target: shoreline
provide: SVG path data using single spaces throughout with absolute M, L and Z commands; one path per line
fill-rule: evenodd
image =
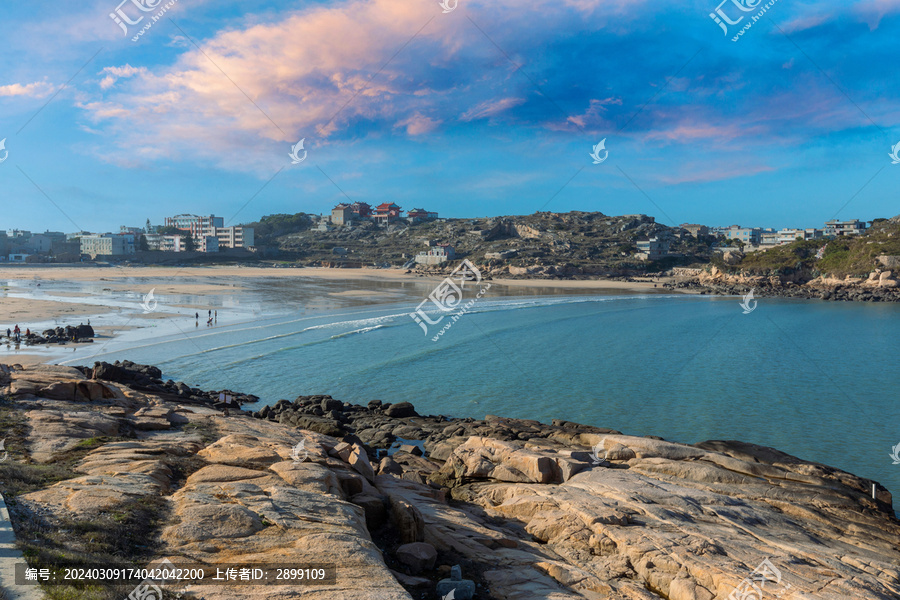
M 390 600 L 445 596 L 454 585 L 478 591 L 475 598 L 566 594 L 572 598 L 625 597 L 649 588 L 706 590 L 704 597 L 728 597 L 764 565 L 775 565 L 782 589 L 830 600 L 860 596 L 887 600 L 896 588 L 900 523 L 892 511 L 890 491 L 874 481 L 751 443 L 715 440 L 690 445 L 561 420 L 549 423 L 487 415 L 483 419 L 420 415 L 409 402 L 350 404 L 326 395 L 300 396 L 249 414 L 238 407 L 255 398 L 233 391 L 237 403 L 221 404 L 219 393 L 164 380 L 156 367 L 121 363 L 82 367 L 0 368 L 0 390 L 9 396 L 0 413 L 12 427 L 5 441 L 10 461 L 0 464 L 0 491 L 10 502 L 10 520 L 20 547 L 32 557 L 47 544 L 60 551 L 77 551 L 87 565 L 100 562 L 104 545 L 121 538 L 139 540 L 115 556 L 124 563 L 149 564 L 162 559 L 206 565 L 276 562 L 296 564 L 339 563 L 338 575 L 315 590 L 314 597 L 375 597 Z M 213 600 L 262 599 L 253 587 L 220 587 L 199 580 L 183 590 Z M 75 520 L 103 524 L 86 530 L 61 526 Z M 280 588 L 286 594 L 309 594 L 303 583 Z M 462 565 L 462 577 L 449 579 L 455 565 Z M 713 540 L 717 551 L 698 552 Z M 49 463 L 58 467 L 50 474 L 40 469 Z

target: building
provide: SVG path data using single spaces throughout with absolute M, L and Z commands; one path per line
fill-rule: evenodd
M 867 227 L 865 222 L 854 219 L 855 220 L 843 221 L 833 220 L 825 222 L 825 229 L 824 236 L 830 236 L 860 235 L 865 233 Z
M 369 204 L 362 202 L 355 202 L 350 205 L 353 220 L 365 220 L 370 218 L 372 212 L 371 207 Z
M 415 257 L 416 264 L 431 265 L 439 265 L 454 259 L 456 256 L 454 248 L 448 244 L 443 244 L 431 247 L 426 251 L 418 253 Z
M 668 255 L 669 251 L 669 245 L 668 241 L 657 239 L 659 238 L 651 238 L 647 240 L 640 240 L 636 242 L 639 252 L 636 256 L 641 260 L 647 260 L 652 261 L 661 259 Z
M 102 234 L 98 235 L 89 235 L 80 237 L 80 244 L 81 254 L 88 254 L 92 259 L 98 256 L 118 256 L 127 254 L 127 241 L 124 236 L 108 234 Z
M 418 223 L 438 219 L 438 212 L 432 212 L 419 208 L 411 209 L 407 214 L 407 220 L 412 223 Z
M 352 211 L 351 206 L 343 203 L 341 203 L 332 209 L 331 214 L 331 223 L 335 225 L 345 225 L 352 221 Z
M 779 244 L 780 235 L 779 232 L 772 230 L 763 230 L 760 235 L 760 246 L 775 246 Z
M 722 235 L 727 239 L 733 239 L 741 241 L 746 245 L 757 246 L 761 244 L 762 228 L 747 228 L 736 225 L 729 226 L 731 227 L 717 229 L 716 232 Z
M 195 241 L 206 236 L 216 237 L 216 229 L 224 227 L 224 218 L 212 215 L 208 216 L 202 216 L 187 214 L 183 214 L 165 218 L 165 227 L 174 227 L 181 230 L 190 232 Z
M 218 241 L 218 248 L 239 248 L 248 249 L 255 246 L 254 229 L 252 228 L 240 226 L 234 226 L 223 228 L 216 228 L 215 235 Z
M 402 208 L 394 203 L 384 203 L 376 207 L 373 218 L 376 223 L 383 225 L 396 222 L 400 219 Z
M 710 230 L 707 226 L 699 224 L 683 224 L 679 227 L 688 231 L 692 236 L 696 238 L 702 236 L 707 236 L 710 234 Z

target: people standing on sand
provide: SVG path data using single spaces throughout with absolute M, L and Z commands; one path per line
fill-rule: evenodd
M 26 336 L 26 338 L 30 336 L 31 335 L 30 328 L 26 328 L 25 338 Z
M 18 343 L 20 340 L 20 336 L 21 332 L 20 328 L 18 324 L 16 324 L 14 328 L 13 332 L 15 336 L 15 341 Z
M 217 320 L 217 309 L 214 313 L 214 316 L 216 322 Z
M 212 310 L 210 310 L 212 309 L 208 310 L 208 317 L 211 318 L 212 318 Z
M 7 328 L 6 333 L 7 338 L 11 338 L 11 336 L 12 332 L 11 332 L 10 328 Z

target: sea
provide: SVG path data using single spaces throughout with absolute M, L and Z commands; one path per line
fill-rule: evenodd
M 827 464 L 879 482 L 896 495 L 900 490 L 900 461 L 892 458 L 900 442 L 900 363 L 900 305 L 758 298 L 746 303 L 742 298 L 679 294 L 579 291 L 560 289 L 520 289 L 463 281 L 457 289 L 434 290 L 434 283 L 345 282 L 299 278 L 256 282 L 251 289 L 200 296 L 157 295 L 158 308 L 166 317 L 138 327 L 123 326 L 121 333 L 59 358 L 71 365 L 125 359 L 161 367 L 164 377 L 205 389 L 232 389 L 261 397 L 252 410 L 300 395 L 325 394 L 353 403 L 409 401 L 423 414 L 481 418 L 489 414 L 544 421 L 560 419 L 691 444 L 709 440 L 738 440 L 775 448 L 806 460 Z M 196 303 L 205 301 L 218 317 L 208 326 L 206 312 L 195 320 Z M 130 286 L 139 292 L 118 302 L 134 307 L 145 284 L 137 279 Z M 86 292 L 84 284 L 71 283 L 70 296 Z

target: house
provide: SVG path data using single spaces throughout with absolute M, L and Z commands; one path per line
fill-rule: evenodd
M 865 222 L 855 219 L 847 221 L 832 220 L 825 223 L 825 236 L 833 236 L 860 235 L 865 233 L 867 227 Z
M 401 207 L 394 203 L 384 203 L 376 207 L 373 217 L 374 221 L 379 224 L 387 224 L 395 222 L 399 220 L 402 211 Z
M 716 232 L 722 235 L 727 239 L 735 239 L 743 242 L 747 245 L 756 246 L 760 245 L 762 233 L 762 228 L 748 228 L 737 225 L 733 225 L 729 227 L 716 229 Z
M 699 224 L 683 224 L 679 227 L 688 231 L 692 236 L 696 238 L 702 236 L 706 236 L 710 234 L 710 230 L 707 226 Z
M 426 251 L 418 253 L 415 257 L 416 264 L 431 265 L 439 265 L 454 259 L 456 256 L 454 248 L 447 243 L 432 247 Z
M 432 212 L 419 208 L 411 209 L 407 214 L 407 220 L 412 223 L 417 223 L 438 219 L 438 212 Z
M 99 256 L 118 256 L 128 254 L 128 243 L 124 236 L 108 234 L 99 234 L 97 235 L 89 235 L 80 237 L 80 248 L 81 254 L 87 254 L 93 259 Z
M 647 240 L 640 240 L 636 242 L 639 252 L 636 256 L 639 260 L 647 260 L 651 261 L 658 260 L 668 255 L 669 251 L 669 242 L 655 238 L 651 238 Z
M 332 209 L 331 214 L 331 222 L 335 225 L 344 225 L 348 223 L 352 220 L 352 211 L 351 206 L 343 203 L 341 203 Z

